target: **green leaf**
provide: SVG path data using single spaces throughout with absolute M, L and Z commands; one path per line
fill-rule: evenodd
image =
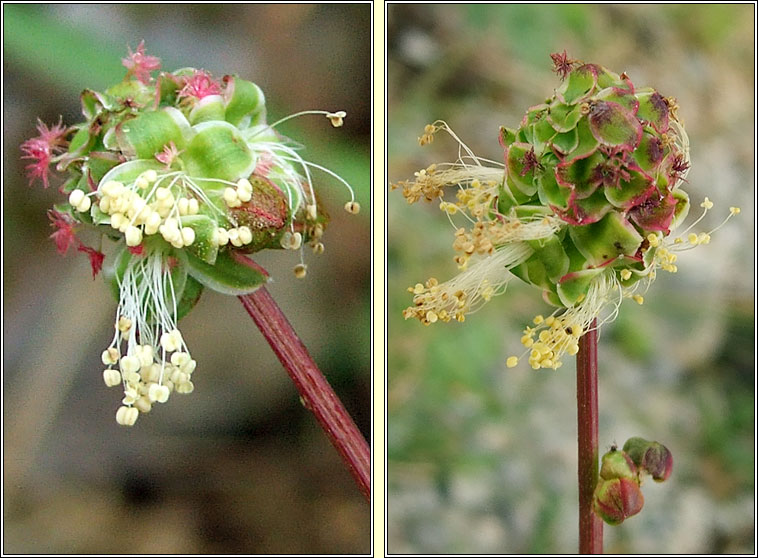
M 238 296 L 253 292 L 270 280 L 266 272 L 250 260 L 239 254 L 233 255 L 231 250 L 222 250 L 218 254 L 215 264 L 210 265 L 192 254 L 187 254 L 189 265 L 189 274 L 206 287 L 223 294 Z

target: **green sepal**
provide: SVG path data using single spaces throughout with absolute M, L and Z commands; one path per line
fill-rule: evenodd
M 190 124 L 195 125 L 202 122 L 224 120 L 225 108 L 222 95 L 209 95 L 196 102 L 189 115 L 189 120 Z
M 649 171 L 659 166 L 664 159 L 666 153 L 661 144 L 659 136 L 650 133 L 651 128 L 646 127 L 639 145 L 633 153 L 633 158 L 642 170 Z
M 150 86 L 146 85 L 135 79 L 130 80 L 125 80 L 116 84 L 105 91 L 106 95 L 115 98 L 121 102 L 115 107 L 104 107 L 108 110 L 114 110 L 114 108 L 122 108 L 124 105 L 123 100 L 129 99 L 132 106 L 146 107 L 154 102 L 154 88 Z
M 522 175 L 525 167 L 524 160 L 526 153 L 532 150 L 533 146 L 527 143 L 515 143 L 509 146 L 506 158 L 507 174 L 508 185 L 517 187 L 523 194 L 530 196 L 535 194 L 537 188 L 535 184 L 535 173 L 533 168 Z
M 568 272 L 569 266 L 569 259 L 565 251 L 559 238 L 555 234 L 545 238 L 527 241 L 534 251 L 536 256 L 541 260 L 544 265 L 545 271 L 550 281 L 555 283 Z
M 566 188 L 570 188 L 575 194 L 576 198 L 582 199 L 590 197 L 596 190 L 599 184 L 595 177 L 595 169 L 604 162 L 605 158 L 601 152 L 597 151 L 588 157 L 565 162 L 556 166 L 556 179 L 560 185 Z
M 253 252 L 268 248 L 282 248 L 278 241 L 291 219 L 287 195 L 271 181 L 261 176 L 251 175 L 248 179 L 253 187 L 252 197 L 250 201 L 230 210 L 232 216 L 239 226 L 246 226 L 250 228 L 253 236 L 252 241 L 243 247 L 244 251 Z M 299 204 L 300 198 L 298 193 L 294 201 Z M 318 221 L 325 222 L 326 217 L 322 215 Z
M 557 103 L 552 106 L 547 117 L 548 122 L 551 124 L 554 130 L 560 133 L 565 133 L 575 128 L 583 116 L 580 105 L 572 105 Z
M 110 111 L 116 110 L 118 105 L 115 99 L 110 95 L 88 89 L 85 89 L 80 96 L 83 116 L 89 121 L 93 119 L 100 114 L 103 110 Z
M 203 285 L 191 276 L 187 275 L 183 293 L 182 296 L 177 305 L 177 321 L 184 317 L 192 310 L 199 300 L 204 289 Z
M 677 189 L 672 192 L 673 197 L 676 201 L 676 205 L 673 218 L 670 225 L 670 230 L 676 230 L 686 218 L 689 212 L 690 206 L 690 202 L 688 194 L 684 191 L 680 189 Z
M 559 152 L 564 155 L 569 153 L 577 148 L 579 144 L 579 136 L 576 126 L 567 132 L 555 134 L 551 145 Z
M 576 247 L 585 257 L 590 266 L 599 266 L 620 255 L 632 256 L 636 253 L 642 241 L 642 237 L 628 221 L 621 215 L 615 212 L 611 212 L 595 223 L 585 225 L 569 227 L 569 234 Z
M 557 285 L 557 293 L 560 300 L 564 306 L 569 307 L 574 305 L 582 295 L 586 295 L 592 281 L 596 276 L 605 271 L 603 268 L 591 268 L 570 273 L 564 276 Z
M 567 104 L 572 105 L 577 103 L 593 91 L 597 83 L 597 71 L 594 65 L 589 64 L 585 64 L 573 70 L 556 91 L 557 96 Z
M 647 176 L 641 172 L 630 170 L 630 181 L 621 180 L 618 188 L 612 186 L 604 188 L 605 196 L 609 203 L 618 208 L 624 209 L 628 209 L 637 205 L 645 200 L 656 188 L 654 182 Z
M 233 255 L 230 249 L 219 251 L 215 264 L 211 265 L 191 254 L 187 254 L 189 265 L 189 274 L 206 287 L 223 294 L 237 296 L 252 293 L 269 280 L 266 272 L 241 254 Z
M 537 179 L 539 200 L 545 205 L 566 209 L 568 205 L 568 199 L 570 192 L 569 188 L 561 187 L 557 182 L 554 169 L 549 169 L 542 173 Z
M 123 121 L 115 128 L 116 140 L 120 149 L 126 157 L 131 158 L 145 159 L 152 158 L 163 150 L 164 146 L 172 142 L 180 149 L 184 148 L 186 141 L 185 135 L 189 125 L 184 117 L 177 109 L 166 108 L 156 111 L 141 112 L 137 117 Z
M 102 177 L 99 184 L 104 184 L 110 180 L 121 182 L 126 185 L 134 181 L 139 175 L 148 170 L 160 170 L 165 167 L 155 159 L 138 159 L 119 164 L 114 167 Z
M 82 170 L 84 173 L 89 172 L 92 180 L 95 184 L 99 184 L 100 180 L 112 169 L 119 164 L 119 156 L 113 153 L 98 151 L 89 152 L 86 163 L 83 165 Z
M 266 113 L 265 106 L 265 97 L 263 92 L 256 84 L 239 78 L 235 76 L 228 76 L 223 79 L 226 83 L 225 93 L 226 103 L 225 120 L 235 126 L 244 127 L 254 126 L 265 122 Z
M 598 140 L 593 135 L 587 118 L 582 118 L 577 124 L 575 128 L 578 139 L 578 144 L 565 158 L 566 161 L 571 161 L 580 158 L 586 157 L 597 149 L 599 144 Z
M 627 452 L 625 444 L 624 450 L 620 451 L 616 449 L 613 449 L 602 456 L 601 467 L 599 473 L 601 479 L 610 480 L 618 478 L 624 478 L 633 479 L 637 478 L 637 466 L 633 460 Z
M 597 101 L 592 104 L 588 118 L 589 119 L 590 129 L 597 140 L 604 145 L 611 146 L 620 146 L 631 151 L 639 145 L 642 135 L 642 126 L 633 113 L 618 103 L 606 101 Z
M 513 130 L 503 126 L 500 126 L 499 141 L 501 145 L 506 150 L 510 145 L 516 141 L 516 132 Z
M 668 104 L 664 98 L 656 91 L 650 88 L 646 88 L 637 91 L 635 95 L 639 103 L 639 108 L 637 113 L 637 117 L 648 122 L 660 133 L 664 133 L 668 130 L 669 118 L 669 109 Z
M 184 247 L 187 251 L 206 263 L 213 265 L 216 261 L 219 249 L 218 245 L 213 240 L 214 233 L 217 227 L 216 222 L 206 215 L 198 214 L 180 217 L 181 227 L 191 227 L 195 233 L 195 241 L 190 245 Z
M 161 72 L 158 77 L 156 83 L 156 94 L 158 97 L 159 106 L 174 106 L 177 101 L 177 94 L 179 90 L 179 84 L 173 75 Z
M 633 114 L 637 114 L 640 103 L 630 90 L 616 87 L 608 87 L 598 92 L 594 98 L 600 100 L 613 102 L 620 105 Z
M 90 142 L 90 135 L 88 126 L 84 126 L 79 128 L 71 140 L 68 147 L 68 152 L 71 153 L 75 152 Z
M 189 176 L 218 179 L 235 182 L 242 177 L 250 176 L 255 167 L 256 161 L 238 129 L 225 121 L 202 122 L 193 127 L 195 135 L 189 143 L 181 157 Z

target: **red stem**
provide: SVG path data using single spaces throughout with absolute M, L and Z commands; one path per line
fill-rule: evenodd
M 603 522 L 592 510 L 593 495 L 598 479 L 599 456 L 598 445 L 598 391 L 597 358 L 597 323 L 594 319 L 588 331 L 580 338 L 577 356 L 578 465 L 579 511 L 579 554 L 603 554 Z
M 364 496 L 370 501 L 371 492 L 370 481 L 370 449 L 363 436 L 284 315 L 265 287 L 261 287 L 252 294 L 238 296 L 241 302 L 264 336 L 285 368 L 300 394 L 305 407 L 311 410 L 346 464 Z

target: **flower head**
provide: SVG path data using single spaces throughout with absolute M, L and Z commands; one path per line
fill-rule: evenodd
M 335 127 L 341 125 L 345 112 L 305 111 L 268 124 L 264 94 L 256 84 L 230 75 L 219 81 L 203 70 L 183 69 L 152 80 L 149 72 L 160 68 L 159 59 L 145 54 L 144 41 L 122 61 L 128 70 L 126 79 L 101 93 L 85 89 L 81 102 L 86 121 L 70 129 L 58 124 L 50 128 L 39 122 L 39 136 L 23 143 L 24 158 L 34 159 L 29 175 L 48 183 L 48 167 L 54 163 L 69 176 L 61 189 L 68 201 L 50 212 L 57 250 L 64 255 L 72 245 L 88 256 L 94 277 L 103 268 L 104 252 L 81 243 L 75 233 L 86 227 L 117 243 L 106 274 L 118 296 L 112 340 L 102 355 L 105 384 L 123 388 L 122 404 L 115 416 L 120 424 L 131 425 L 157 403 L 165 403 L 172 393 L 190 393 L 195 388 L 191 378 L 196 364 L 179 329 L 179 319 L 192 309 L 205 287 L 233 296 L 250 293 L 268 281 L 268 274 L 244 255 L 269 248 L 290 250 L 300 253 L 293 270 L 298 279 L 306 276 L 303 247 L 310 244 L 316 254 L 324 252 L 323 235 L 327 218 L 315 192 L 316 174 L 321 172 L 344 184 L 350 195 L 344 210 L 354 214 L 360 207 L 349 184 L 329 169 L 302 157 L 301 146 L 277 133 L 277 126 L 289 118 L 306 114 L 326 116 Z M 70 145 L 66 138 L 75 129 Z
M 444 284 L 433 279 L 408 289 L 415 297 L 403 316 L 416 318 L 426 325 L 439 321 L 464 320 L 465 316 L 504 290 L 513 276 L 542 289 L 545 301 L 557 308 L 549 317 L 538 316 L 523 332 L 524 355 L 507 358 L 507 367 L 516 366 L 525 355 L 533 368 L 559 368 L 564 355 L 578 352 L 578 340 L 600 315 L 600 324 L 615 318 L 624 299 L 632 299 L 640 305 L 658 270 L 676 273 L 678 252 L 709 242 L 711 232 L 689 233 L 713 205 L 707 198 L 701 205 L 704 214 L 672 240 L 668 235 L 679 228 L 689 212 L 689 196 L 681 189 L 689 169 L 689 140 L 671 99 L 666 99 L 651 88 L 635 88 L 626 74 L 618 75 L 598 65 L 569 60 L 565 53 L 551 55 L 563 82 L 550 100 L 530 108 L 517 129 L 501 128 L 499 140 L 504 150 L 504 164 L 476 156 L 442 120 L 426 126 L 419 144 L 429 144 L 440 130 L 449 134 L 459 145 L 459 159 L 453 163 L 435 164 L 417 172 L 414 179 L 393 184 L 409 202 L 436 201 L 455 229 L 453 247 L 461 274 Z M 446 193 L 452 186 L 455 190 L 455 201 Z M 740 211 L 733 207 L 725 221 Z

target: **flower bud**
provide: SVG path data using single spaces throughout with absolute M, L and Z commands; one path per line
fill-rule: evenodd
M 620 478 L 635 479 L 638 477 L 637 468 L 635 464 L 628 454 L 623 451 L 612 449 L 603 456 L 599 476 L 604 480 L 611 480 Z
M 635 437 L 628 439 L 624 446 L 624 450 L 638 467 L 641 472 L 646 472 L 650 474 L 656 482 L 662 482 L 669 478 L 673 467 L 673 457 L 669 449 L 657 442 L 651 442 L 639 437 Z
M 640 512 L 644 503 L 644 499 L 638 483 L 635 479 L 627 478 L 615 478 L 610 480 L 601 479 L 597 486 L 593 496 L 593 509 L 598 516 L 610 525 L 618 525 L 628 518 Z

